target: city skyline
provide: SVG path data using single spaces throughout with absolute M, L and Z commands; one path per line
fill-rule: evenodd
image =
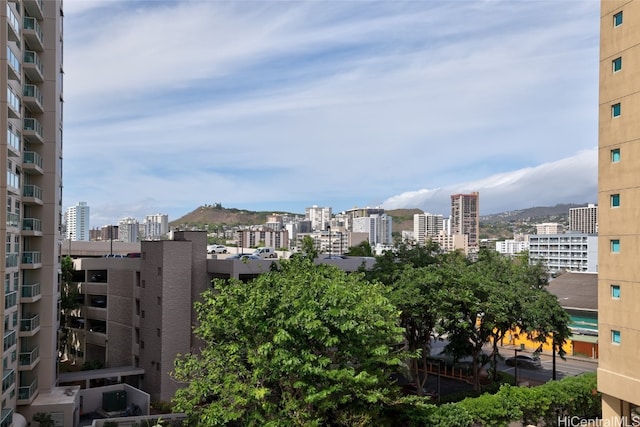
M 346 3 L 288 2 L 240 3 L 188 1 L 69 1 L 65 2 L 65 100 L 64 207 L 86 200 L 92 208 L 92 228 L 129 216 L 139 218 L 158 211 L 176 219 L 207 203 L 259 211 L 303 212 L 308 205 L 331 206 L 338 212 L 354 207 L 417 208 L 436 214 L 447 214 L 450 194 L 478 191 L 481 195 L 480 214 L 562 203 L 595 203 L 597 187 L 598 2 L 569 2 L 560 10 L 548 2 L 350 2 Z

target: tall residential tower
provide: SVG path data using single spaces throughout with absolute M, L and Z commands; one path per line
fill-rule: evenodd
M 90 209 L 86 202 L 79 202 L 77 205 L 69 208 L 65 211 L 66 237 L 67 240 L 78 241 L 89 241 Z
M 640 210 L 640 114 L 640 75 L 635 72 L 640 63 L 640 0 L 602 0 L 601 5 L 600 36 L 599 133 L 598 175 L 598 237 L 599 241 L 598 290 L 599 360 L 597 384 L 602 394 L 603 425 L 631 425 L 631 418 L 640 405 L 640 373 L 638 369 L 640 340 L 640 273 L 638 265 L 640 257 L 640 222 L 637 217 Z
M 469 194 L 457 194 L 451 195 L 451 234 L 455 235 L 460 234 L 468 236 L 468 245 L 471 250 L 477 250 L 479 243 L 479 192 L 473 192 Z
M 5 174 L 0 174 L 0 202 L 4 208 L 4 220 L 0 220 L 0 238 L 7 243 L 2 246 L 5 262 L 0 264 L 0 274 L 4 277 L 1 333 L 3 337 L 3 376 L 0 425 L 10 425 L 19 412 L 29 420 L 34 411 L 52 412 L 65 425 L 73 425 L 72 417 L 77 397 L 71 392 L 67 397 L 57 389 L 57 348 L 60 254 L 62 215 L 62 107 L 63 103 L 62 82 L 62 0 L 0 0 L 0 42 L 2 46 L 0 82 L 2 87 L 0 122 L 0 155 L 7 169 Z

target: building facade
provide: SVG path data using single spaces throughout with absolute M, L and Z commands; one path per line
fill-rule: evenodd
M 541 224 L 536 224 L 536 234 L 541 235 L 553 234 L 557 234 L 561 232 L 560 225 L 557 223 L 543 223 Z
M 385 245 L 389 245 L 393 243 L 392 232 L 393 218 L 385 214 L 374 214 L 364 217 L 358 217 L 353 219 L 352 230 L 355 233 L 367 233 L 369 242 L 372 247 L 379 244 Z
M 444 230 L 444 220 L 443 215 L 438 215 L 427 213 L 423 213 L 421 214 L 414 214 L 414 220 L 413 235 L 414 239 L 418 245 L 423 245 L 430 239 L 438 235 L 442 231 Z
M 158 240 L 166 237 L 169 231 L 169 224 L 168 215 L 164 214 L 156 214 L 154 215 L 147 215 L 143 222 L 144 238 L 148 240 Z
M 311 207 L 305 208 L 305 220 L 311 221 L 312 230 L 325 230 L 330 224 L 331 219 L 332 215 L 332 207 L 319 207 L 315 205 Z
M 139 234 L 140 226 L 139 221 L 131 217 L 127 217 L 120 220 L 118 224 L 118 240 L 131 243 L 139 241 Z
M 65 211 L 66 237 L 67 240 L 78 241 L 86 241 L 90 240 L 89 228 L 90 224 L 90 208 L 86 202 L 79 202 L 77 205 L 69 208 Z
M 471 251 L 477 250 L 479 243 L 479 192 L 473 192 L 469 194 L 457 194 L 451 195 L 451 234 L 463 234 L 468 236 L 468 246 Z
M 569 208 L 569 230 L 589 234 L 597 234 L 598 230 L 598 206 L 594 204 L 589 204 L 585 207 L 573 208 Z
M 530 263 L 534 264 L 540 262 L 546 266 L 548 272 L 555 273 L 566 271 L 575 272 L 583 272 L 596 273 L 598 270 L 598 236 L 589 234 L 579 233 L 563 233 L 565 234 L 529 235 L 529 257 Z
M 599 248 L 598 303 L 599 347 L 598 388 L 602 395 L 602 419 L 614 426 L 624 419 L 629 420 L 640 404 L 640 373 L 638 369 L 640 338 L 640 276 L 637 271 L 640 257 L 640 221 L 636 220 L 640 208 L 640 120 L 640 76 L 634 71 L 640 62 L 640 0 L 602 0 L 601 4 L 600 47 L 598 190 L 598 230 Z
M 0 269 L 4 278 L 1 333 L 3 337 L 3 379 L 1 400 L 0 425 L 10 425 L 23 416 L 30 422 L 33 412 L 49 412 L 66 425 L 75 425 L 78 396 L 72 390 L 69 396 L 63 395 L 57 387 L 58 275 L 60 267 L 59 257 L 62 238 L 62 137 L 63 133 L 62 112 L 63 99 L 62 84 L 63 73 L 62 52 L 62 1 L 2 0 L 0 16 L 2 52 L 0 80 L 5 94 L 1 99 L 0 130 L 5 137 L 0 144 L 0 153 L 8 170 L 0 178 L 0 197 L 5 208 L 4 220 L 0 222 L 0 237 L 7 243 L 2 246 L 5 260 Z

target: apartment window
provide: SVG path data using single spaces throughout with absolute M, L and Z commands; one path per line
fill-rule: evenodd
M 141 310 L 141 317 L 144 318 L 145 318 L 145 311 L 143 310 Z
M 157 305 L 161 305 L 161 297 L 157 297 Z
M 611 297 L 614 299 L 620 299 L 620 286 L 618 285 L 611 285 Z
M 612 68 L 614 73 L 620 71 L 622 67 L 622 59 L 620 56 L 612 61 Z
M 616 163 L 620 161 L 620 149 L 618 148 L 616 149 L 612 149 L 611 152 L 611 161 L 612 163 Z
M 161 332 L 159 328 L 157 328 L 157 337 L 160 337 L 161 336 Z
M 620 251 L 620 243 L 619 239 L 614 239 L 610 241 L 610 249 L 611 253 L 619 253 Z
M 616 344 L 620 344 L 621 342 L 621 335 L 620 331 L 616 330 L 612 330 L 611 333 L 611 337 L 612 343 Z
M 612 194 L 610 197 L 611 208 L 612 207 L 619 207 L 620 205 L 620 194 Z
M 140 348 L 143 349 L 144 349 L 144 342 L 142 339 L 140 342 Z
M 621 11 L 613 15 L 613 21 L 614 27 L 620 26 L 623 22 L 623 12 Z
M 611 108 L 612 110 L 612 117 L 616 117 L 620 116 L 621 112 L 621 104 L 619 103 L 615 103 L 617 104 L 613 104 Z

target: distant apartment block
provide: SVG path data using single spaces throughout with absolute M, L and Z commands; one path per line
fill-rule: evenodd
M 586 207 L 572 208 L 569 209 L 569 230 L 589 234 L 598 234 L 598 206 L 594 204 L 590 204 Z
M 276 249 L 285 248 L 289 248 L 289 233 L 287 229 L 282 229 L 276 230 L 272 228 L 262 227 L 255 229 L 241 229 L 236 231 L 236 241 L 240 248 L 246 248 L 262 246 L 271 247 Z
M 420 214 L 414 214 L 413 220 L 414 224 L 413 229 L 413 235 L 414 239 L 418 245 L 424 245 L 429 239 L 434 237 L 444 230 L 444 220 L 443 215 L 438 215 L 427 213 Z
M 131 243 L 139 241 L 139 234 L 140 226 L 139 222 L 134 218 L 130 217 L 126 217 L 118 221 L 118 240 Z
M 393 243 L 392 233 L 393 219 L 392 217 L 385 214 L 371 214 L 373 215 L 362 217 L 353 218 L 352 231 L 355 233 L 367 233 L 369 242 L 372 247 L 378 244 L 389 245 Z
M 462 234 L 468 236 L 468 245 L 471 250 L 476 250 L 479 246 L 479 192 L 474 192 L 469 194 L 457 194 L 451 195 L 451 234 Z
M 450 252 L 458 250 L 462 251 L 466 255 L 470 254 L 470 250 L 468 242 L 468 234 L 448 234 L 444 231 L 431 239 L 435 242 L 438 243 L 441 249 L 446 252 Z
M 514 256 L 523 252 L 529 250 L 529 240 L 519 240 L 509 239 L 511 240 L 499 241 L 495 243 L 495 250 L 503 255 Z
M 369 217 L 373 215 L 381 215 L 385 214 L 384 208 L 376 207 L 366 207 L 364 208 L 353 208 L 346 211 L 340 216 L 342 223 L 343 221 L 342 227 L 343 226 L 350 231 L 354 231 L 353 228 L 354 220 L 357 218 Z
M 152 215 L 147 215 L 143 222 L 144 238 L 148 240 L 158 240 L 167 237 L 169 230 L 168 215 L 164 214 L 156 214 Z
M 66 237 L 67 240 L 78 241 L 90 241 L 90 235 L 89 231 L 90 227 L 90 208 L 86 202 L 79 202 L 77 205 L 69 208 L 65 211 Z
M 536 224 L 536 234 L 541 235 L 553 234 L 557 234 L 561 232 L 561 228 L 560 224 L 556 223 L 543 223 L 539 224 Z
M 563 234 L 537 235 L 529 235 L 529 257 L 530 263 L 534 264 L 540 262 L 546 266 L 547 270 L 551 273 L 558 273 L 563 271 L 578 272 L 585 272 L 594 273 L 598 271 L 598 261 L 597 257 L 598 249 L 598 239 L 596 235 L 581 233 L 567 233 Z
M 312 230 L 325 230 L 330 225 L 332 214 L 332 207 L 319 207 L 315 205 L 311 207 L 305 208 L 305 220 L 311 221 Z

